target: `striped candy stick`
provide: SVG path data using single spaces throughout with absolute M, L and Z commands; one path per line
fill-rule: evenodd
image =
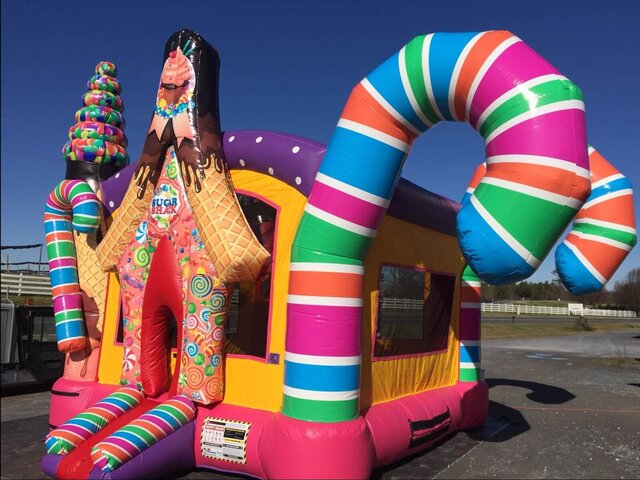
M 75 416 L 49 433 L 45 441 L 45 446 L 48 454 L 66 455 L 79 445 L 102 429 L 120 415 L 140 404 L 145 399 L 143 394 L 136 386 L 128 385 L 118 389 L 88 409 Z
M 468 264 L 463 271 L 461 281 L 461 292 L 459 326 L 460 349 L 459 358 L 459 381 L 464 382 L 478 382 L 481 377 L 481 281 Z M 461 202 L 463 206 L 467 204 L 481 180 L 486 175 L 487 165 L 484 161 L 475 170 Z
M 59 350 L 63 352 L 71 352 L 85 349 L 85 331 L 82 307 L 82 299 L 78 279 L 75 247 L 72 229 L 84 233 L 90 233 L 98 228 L 100 217 L 100 204 L 95 193 L 84 180 L 62 180 L 47 198 L 44 217 L 47 249 L 58 345 Z
M 556 250 L 556 266 L 562 282 L 570 292 L 579 295 L 600 290 L 612 276 L 637 242 L 637 235 L 631 182 L 592 147 L 588 147 L 591 173 L 591 193 L 586 202 L 575 218 L 573 227 L 563 242 Z
M 461 290 L 460 317 L 459 333 L 460 343 L 460 363 L 459 378 L 461 382 L 477 382 L 480 380 L 481 360 L 480 342 L 481 306 L 481 280 L 468 265 L 462 273 Z
M 182 427 L 195 418 L 196 411 L 194 404 L 185 396 L 179 395 L 173 397 L 147 412 L 115 432 L 93 447 L 91 454 L 91 458 L 95 466 L 105 472 L 110 472 L 138 454 Z
M 458 217 L 461 247 L 473 270 L 489 283 L 509 283 L 531 275 L 588 194 L 589 188 L 583 101 L 579 89 L 510 32 L 495 31 L 478 33 L 435 34 L 417 37 L 353 88 L 317 175 L 293 245 L 290 290 L 305 292 L 289 295 L 287 349 L 305 367 L 324 372 L 312 383 L 292 384 L 298 376 L 291 376 L 286 365 L 283 412 L 295 418 L 319 421 L 338 421 L 351 419 L 358 415 L 359 371 L 351 378 L 359 363 L 362 277 L 351 268 L 361 266 L 396 184 L 402 165 L 415 138 L 441 120 L 467 121 L 485 137 L 489 169 Z M 329 272 L 333 283 L 341 285 L 341 292 L 325 292 L 324 278 Z M 300 286 L 297 277 L 300 270 L 315 278 Z M 349 372 L 347 383 L 342 372 Z

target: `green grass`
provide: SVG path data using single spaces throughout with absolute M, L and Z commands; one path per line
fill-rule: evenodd
M 543 300 L 515 300 L 511 303 L 521 305 L 539 306 L 552 307 L 567 308 L 569 301 Z
M 596 360 L 605 365 L 610 367 L 621 368 L 627 368 L 640 369 L 640 360 L 636 358 L 624 357 L 604 357 L 596 359 Z
M 591 330 L 576 328 L 571 324 L 545 323 L 516 323 L 515 325 L 500 323 L 482 323 L 482 340 L 514 338 L 527 338 L 581 334 L 588 335 L 593 332 L 598 332 L 635 329 L 640 330 L 640 324 L 636 324 L 620 322 L 610 322 L 593 324 L 589 325 Z

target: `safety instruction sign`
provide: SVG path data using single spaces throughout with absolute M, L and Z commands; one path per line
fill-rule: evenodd
M 212 417 L 206 417 L 203 424 L 201 435 L 201 452 L 203 456 L 216 459 L 244 464 L 246 461 L 246 447 L 250 423 L 216 418 Z

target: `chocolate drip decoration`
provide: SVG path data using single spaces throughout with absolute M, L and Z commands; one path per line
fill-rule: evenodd
M 144 192 L 149 181 L 155 186 L 158 179 L 167 148 L 173 146 L 176 153 L 185 185 L 189 187 L 193 184 L 196 192 L 201 192 L 206 170 L 213 164 L 219 173 L 227 171 L 221 144 L 221 136 L 218 106 L 218 78 L 220 61 L 217 51 L 196 33 L 188 30 L 180 30 L 171 36 L 165 47 L 163 67 L 158 88 L 157 99 L 148 133 L 141 156 L 136 167 L 135 176 L 140 195 Z

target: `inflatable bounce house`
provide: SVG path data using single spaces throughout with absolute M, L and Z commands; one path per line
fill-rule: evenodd
M 264 478 L 368 478 L 374 469 L 425 449 L 458 430 L 480 426 L 487 416 L 488 394 L 480 363 L 480 282 L 511 283 L 532 275 L 571 220 L 574 226 L 556 253 L 557 268 L 567 288 L 578 294 L 601 289 L 636 242 L 631 183 L 587 143 L 581 90 L 510 32 L 442 33 L 416 37 L 354 87 L 328 147 L 300 137 L 264 131 L 221 132 L 218 110 L 218 53 L 196 33 L 181 29 L 167 42 L 152 119 L 138 163 L 129 166 L 116 70 L 110 62 L 99 62 L 63 151 L 68 171 L 47 200 L 45 222 L 59 349 L 67 353 L 64 374 L 53 386 L 43 471 L 54 478 L 146 478 L 197 467 Z M 461 205 L 400 178 L 401 167 L 416 136 L 444 120 L 469 122 L 485 139 L 487 161 L 477 169 Z

